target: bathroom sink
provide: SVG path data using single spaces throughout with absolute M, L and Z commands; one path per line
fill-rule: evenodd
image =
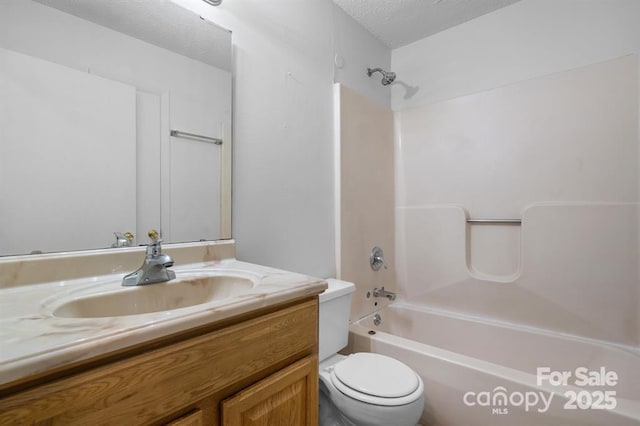
M 247 294 L 254 286 L 254 282 L 247 278 L 231 275 L 212 275 L 192 273 L 183 275 L 179 274 L 176 279 L 168 282 L 132 287 L 123 287 L 116 283 L 113 290 L 76 298 L 62 304 L 52 311 L 55 317 L 71 318 L 92 318 L 126 316 L 173 310 L 231 298 Z

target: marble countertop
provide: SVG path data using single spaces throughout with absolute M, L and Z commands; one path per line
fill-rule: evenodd
M 242 276 L 251 280 L 255 286 L 237 296 L 172 310 L 132 315 L 90 318 L 65 318 L 54 315 L 55 310 L 60 306 L 75 299 L 105 292 L 122 290 L 121 283 L 124 274 L 115 274 L 4 288 L 0 289 L 0 385 L 5 384 L 72 363 L 89 359 L 141 343 L 273 305 L 323 292 L 327 285 L 325 281 L 307 276 L 243 262 L 233 259 L 226 259 L 215 263 L 193 263 L 173 268 L 179 277 L 194 270 L 200 273 L 207 271 L 213 274 Z M 128 287 L 129 291 L 137 291 L 145 287 Z

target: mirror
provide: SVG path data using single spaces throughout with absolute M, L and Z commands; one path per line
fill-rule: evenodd
M 232 88 L 231 33 L 168 0 L 3 0 L 0 4 L 0 255 L 107 248 L 117 243 L 114 233 L 133 233 L 132 245 L 147 244 L 147 230 L 158 229 L 165 243 L 231 238 L 231 144 Z M 126 245 L 131 239 L 121 238 L 120 245 Z

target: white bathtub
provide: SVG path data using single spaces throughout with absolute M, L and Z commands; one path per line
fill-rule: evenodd
M 393 356 L 413 368 L 425 382 L 425 408 L 421 422 L 425 425 L 485 426 L 496 425 L 554 425 L 640 425 L 640 352 L 634 348 L 620 347 L 590 340 L 495 322 L 491 322 L 397 302 L 378 312 L 383 323 L 376 327 L 372 314 L 350 326 L 350 349 L 354 352 L 367 351 Z M 545 379 L 537 384 L 537 369 L 544 367 L 557 378 L 564 370 L 570 373 L 566 386 Z M 600 375 L 603 367 L 608 380 L 604 385 L 575 383 L 586 376 Z

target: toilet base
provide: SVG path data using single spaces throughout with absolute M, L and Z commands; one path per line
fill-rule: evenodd
M 346 357 L 342 355 L 337 354 L 322 361 L 319 366 L 320 386 L 320 426 L 388 426 L 392 424 L 396 426 L 415 426 L 419 420 L 424 406 L 424 398 L 422 397 L 408 404 L 400 406 L 384 406 L 368 404 L 355 400 L 339 391 L 331 382 L 330 371 L 333 365 Z
M 319 394 L 319 426 L 357 426 L 343 416 L 337 408 L 332 402 L 329 397 L 322 388 L 322 384 Z

